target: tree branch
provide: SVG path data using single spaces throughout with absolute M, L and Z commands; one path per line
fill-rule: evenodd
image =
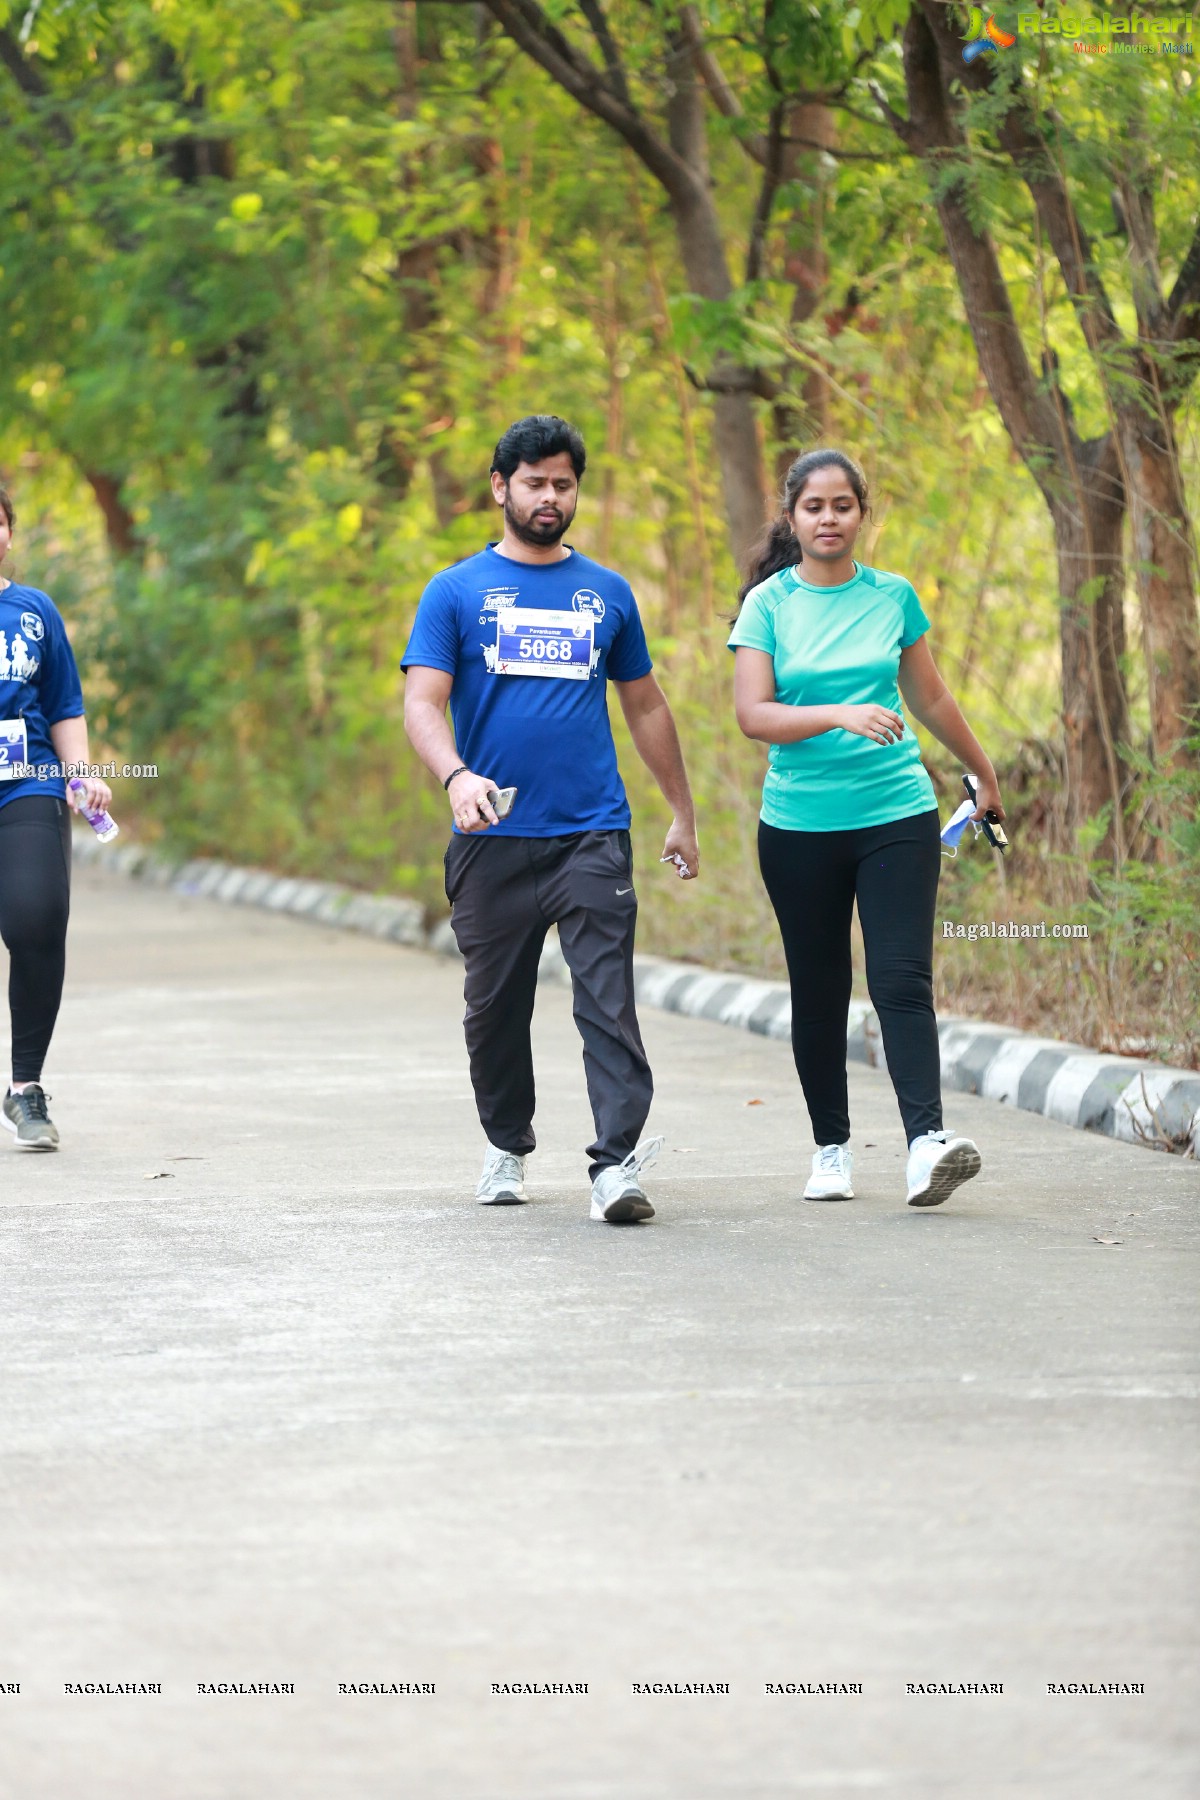
M 1039 387 L 1015 319 L 994 243 L 986 232 L 977 230 L 968 208 L 963 168 L 968 146 L 950 106 L 937 43 L 919 0 L 909 15 L 903 39 L 903 60 L 909 110 L 907 120 L 896 113 L 876 84 L 871 88 L 881 113 L 903 144 L 925 164 L 931 179 L 935 201 L 985 378 L 1012 440 L 1040 484 L 1046 479 L 1041 459 L 1048 444 L 1065 449 L 1070 427 Z
M 591 27 L 604 61 L 609 83 L 615 96 L 632 112 L 636 113 L 637 109 L 630 93 L 619 48 L 613 36 L 600 0 L 579 0 L 581 11 Z
M 777 101 L 770 111 L 767 138 L 767 152 L 747 249 L 746 270 L 746 284 L 758 281 L 762 277 L 766 248 L 766 239 L 775 200 L 783 173 L 783 143 L 782 130 L 785 105 Z
M 644 118 L 614 91 L 594 63 L 579 52 L 549 19 L 535 0 L 483 0 L 489 12 L 520 48 L 578 103 L 614 129 L 621 136 L 678 207 L 694 202 L 701 177 L 648 125 Z
M 741 366 L 723 364 L 707 376 L 700 375 L 691 364 L 684 363 L 682 367 L 687 380 L 698 391 L 716 395 L 750 394 L 766 400 L 773 400 L 780 392 L 780 383 L 765 370 Z
M 1169 340 L 1177 344 L 1200 343 L 1200 221 L 1196 230 L 1166 304 Z
M 787 133 L 781 140 L 784 146 L 819 151 L 838 161 L 848 162 L 893 163 L 899 160 L 898 155 L 882 150 L 875 152 L 847 151 L 808 137 Z M 877 125 L 878 121 L 872 120 L 872 125 Z
M 1090 243 L 1067 190 L 1066 182 L 1030 108 L 1028 93 L 1018 79 L 1011 104 L 996 126 L 997 139 L 1027 186 L 1060 268 L 1086 343 L 1093 355 L 1126 345 L 1092 255 Z M 938 0 L 916 0 L 937 47 L 945 80 L 958 79 L 968 91 L 994 96 L 997 76 L 985 57 L 965 66 L 949 9 Z
M 6 67 L 19 88 L 28 98 L 39 101 L 51 100 L 52 92 L 40 69 L 26 53 L 16 38 L 6 29 L 0 29 L 0 62 Z M 43 116 L 59 147 L 70 148 L 73 143 L 73 135 L 69 125 L 56 108 L 49 108 Z
M 744 109 L 713 52 L 706 42 L 694 5 L 683 7 L 680 17 L 681 31 L 691 53 L 696 70 L 717 111 L 725 118 L 734 121 L 744 121 Z M 738 135 L 738 141 L 748 156 L 760 165 L 765 163 L 768 151 L 766 134 L 755 132 Z

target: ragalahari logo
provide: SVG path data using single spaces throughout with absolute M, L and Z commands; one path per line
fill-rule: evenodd
M 969 18 L 965 33 L 967 40 L 963 52 L 963 60 L 969 64 L 985 52 L 1011 48 L 1016 42 L 1016 37 L 1004 31 L 997 26 L 994 15 L 989 15 L 985 23 L 982 8 L 978 5 L 972 5 L 969 9 Z

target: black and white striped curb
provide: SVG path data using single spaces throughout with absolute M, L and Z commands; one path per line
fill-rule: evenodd
M 1092 1051 L 991 1024 L 944 1018 L 939 1025 L 943 1086 L 1032 1111 L 1064 1124 L 1177 1154 L 1200 1157 L 1200 1073 Z M 187 895 L 259 907 L 445 955 L 459 954 L 447 919 L 427 928 L 425 909 L 414 900 L 365 893 L 336 883 L 279 876 L 206 859 L 172 860 L 131 844 L 109 848 L 81 830 L 75 836 L 74 853 L 80 862 L 100 866 Z M 653 957 L 636 956 L 634 965 L 639 1004 L 780 1039 L 790 1040 L 791 1002 L 786 983 L 753 979 Z M 886 1068 L 877 1016 L 866 1001 L 851 1000 L 847 1056 L 880 1069 Z M 570 986 L 570 974 L 553 936 L 543 952 L 538 978 Z

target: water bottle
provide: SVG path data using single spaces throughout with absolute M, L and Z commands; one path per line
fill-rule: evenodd
M 81 807 L 82 816 L 87 820 L 101 842 L 110 841 L 119 834 L 119 825 L 104 809 L 90 810 L 86 807 Z M 68 784 L 73 791 L 82 791 L 84 784 L 77 778 L 71 778 Z

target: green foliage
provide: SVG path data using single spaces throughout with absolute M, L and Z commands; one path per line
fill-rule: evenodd
M 493 441 L 515 415 L 552 408 L 584 429 L 591 461 L 574 542 L 628 572 L 641 600 L 660 675 L 679 716 L 700 806 L 705 879 L 685 886 L 658 869 L 664 805 L 619 732 L 636 817 L 646 946 L 756 968 L 779 967 L 778 942 L 757 874 L 754 841 L 763 753 L 735 728 L 725 636 L 738 579 L 727 546 L 705 379 L 723 359 L 753 367 L 774 390 L 761 414 L 770 462 L 827 435 L 861 457 L 876 497 L 863 557 L 913 575 L 932 619 L 934 655 L 1002 768 L 1057 734 L 1057 577 L 1045 513 L 987 398 L 922 172 L 887 135 L 866 81 L 902 107 L 897 38 L 908 12 L 903 0 L 864 0 L 850 9 L 705 0 L 698 10 L 743 110 L 708 113 L 711 171 L 734 289 L 720 304 L 690 293 L 664 199 L 614 133 L 582 111 L 465 7 L 415 7 L 410 39 L 380 0 L 114 1 L 40 8 L 29 62 L 42 93 L 20 92 L 1 67 L 6 119 L 0 170 L 0 329 L 12 350 L 1 375 L 0 469 L 17 488 L 19 572 L 57 595 L 80 642 L 94 734 L 121 761 L 159 764 L 160 779 L 118 788 L 118 815 L 184 849 L 406 890 L 439 905 L 446 804 L 403 740 L 399 656 L 428 575 L 480 546 L 493 526 L 485 473 Z M 1111 231 L 1111 189 L 1121 179 L 1152 186 L 1169 275 L 1195 216 L 1200 119 L 1180 102 L 1184 69 L 1149 67 L 1080 70 L 1052 43 L 1030 76 L 1126 324 L 1133 320 L 1128 246 Z M 971 103 L 972 208 L 995 237 L 1032 358 L 1048 340 L 1082 428 L 1104 421 L 1107 397 L 1032 225 L 1029 198 L 990 146 L 995 116 Z M 797 145 L 780 180 L 758 273 L 742 280 L 763 173 L 746 149 L 765 128 L 780 86 L 845 96 L 832 154 Z M 1179 841 L 1090 900 L 1148 946 L 1184 943 L 1182 871 L 1198 853 Z M 619 3 L 610 12 L 643 115 L 661 125 L 678 5 Z M 948 875 L 949 905 L 984 906 L 988 863 Z M 562 3 L 554 17 L 595 55 L 577 7 Z M 1055 877 L 1048 861 L 1030 858 L 1027 903 Z M 1027 1001 L 999 968 L 995 1004 L 1019 1010 Z M 1194 409 L 1180 424 L 1194 485 Z M 110 495 L 108 554 L 94 498 Z M 0 2 L 11 35 L 26 13 Z

